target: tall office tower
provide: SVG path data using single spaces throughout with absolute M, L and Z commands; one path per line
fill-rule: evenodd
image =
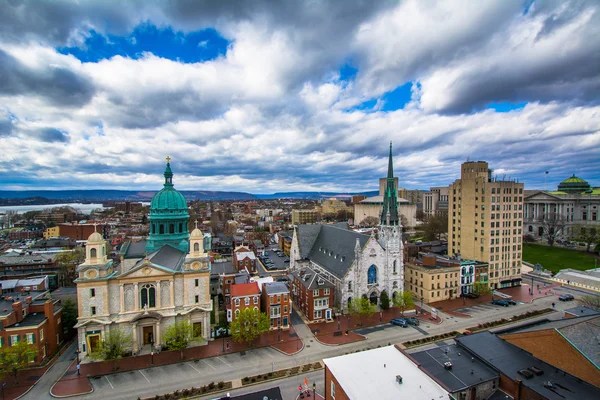
M 515 181 L 494 178 L 486 161 L 464 162 L 461 167 L 461 178 L 449 186 L 448 207 L 448 255 L 459 255 L 463 258 L 481 261 L 489 263 L 488 282 L 491 288 L 500 288 L 520 285 L 521 281 L 523 210 L 523 193 L 524 185 Z

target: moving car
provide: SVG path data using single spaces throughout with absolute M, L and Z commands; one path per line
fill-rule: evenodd
M 506 300 L 498 299 L 494 299 L 493 301 L 492 299 L 492 304 L 503 306 L 508 308 L 509 304 Z
M 393 325 L 402 326 L 400 327 L 407 328 L 408 326 L 408 325 L 407 321 L 403 318 L 395 318 L 390 321 Z
M 511 299 L 506 299 L 505 301 L 510 305 L 517 305 L 517 302 L 515 300 Z
M 418 326 L 419 326 L 419 321 L 418 319 L 414 317 L 409 317 L 411 318 L 407 318 L 406 321 L 409 325 Z
M 560 296 L 559 295 L 559 300 L 562 301 L 570 301 L 574 300 L 574 296 L 570 294 L 564 294 Z

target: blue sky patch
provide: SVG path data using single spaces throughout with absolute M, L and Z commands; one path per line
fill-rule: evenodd
M 384 104 L 381 111 L 393 111 L 404 108 L 407 103 L 410 102 L 412 93 L 411 90 L 412 86 L 412 82 L 406 82 L 406 83 L 389 92 L 385 93 L 382 97 Z
M 63 47 L 56 50 L 63 54 L 71 54 L 83 62 L 97 62 L 118 55 L 135 59 L 141 58 L 143 52 L 149 52 L 159 57 L 186 63 L 202 62 L 214 59 L 226 54 L 229 42 L 215 30 L 211 28 L 187 33 L 173 31 L 172 27 L 159 28 L 149 23 L 145 23 L 137 26 L 129 36 L 102 35 L 93 30 L 85 41 L 84 46 L 78 47 Z
M 527 104 L 527 102 L 511 103 L 513 102 L 492 102 L 487 105 L 486 108 L 491 109 L 493 109 L 498 112 L 507 112 L 524 108 Z
M 350 62 L 347 62 L 341 67 L 339 72 L 340 74 L 340 81 L 349 81 L 354 79 L 358 72 L 358 70 L 356 67 L 352 66 Z

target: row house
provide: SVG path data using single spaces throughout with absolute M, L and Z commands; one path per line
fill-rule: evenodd
M 332 311 L 331 307 L 334 303 L 334 293 L 335 285 L 311 269 L 307 267 L 294 272 L 292 286 L 293 300 L 297 309 L 301 311 L 309 322 L 318 322 L 332 320 Z
M 41 364 L 45 358 L 57 352 L 60 345 L 63 341 L 62 310 L 59 299 L 34 299 L 34 296 L 22 296 L 22 293 L 5 293 L 0 301 L 0 348 L 6 348 L 24 340 L 35 347 L 36 353 L 29 361 L 31 365 Z
M 278 329 L 289 329 L 290 325 L 290 315 L 292 307 L 292 299 L 288 287 L 282 282 L 263 283 L 262 298 L 262 311 L 266 313 L 269 317 L 271 330 Z
M 225 273 L 220 276 L 221 285 L 221 289 L 225 305 L 230 304 L 231 300 L 231 294 L 233 285 L 249 283 L 249 274 L 245 270 L 241 272 Z
M 261 293 L 258 284 L 255 282 L 250 282 L 231 285 L 231 299 L 230 303 L 226 305 L 227 309 L 227 321 L 231 322 L 237 318 L 241 310 L 248 308 L 250 308 L 260 312 L 260 297 Z
M 233 264 L 236 268 L 238 272 L 243 270 L 247 270 L 251 273 L 256 273 L 257 264 L 257 260 L 256 255 L 252 251 L 245 247 L 239 247 L 234 250 L 233 259 Z

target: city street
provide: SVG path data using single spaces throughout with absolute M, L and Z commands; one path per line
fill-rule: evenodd
M 535 300 L 533 303 L 527 303 L 509 307 L 498 307 L 484 305 L 471 311 L 469 319 L 451 316 L 442 313 L 443 322 L 439 325 L 423 323 L 418 327 L 403 328 L 386 324 L 375 327 L 363 328 L 359 333 L 366 335 L 368 340 L 340 346 L 329 346 L 319 343 L 312 335 L 307 327 L 298 326 L 297 331 L 306 344 L 304 349 L 294 356 L 288 356 L 270 348 L 262 348 L 199 360 L 152 368 L 146 368 L 135 371 L 112 374 L 91 380 L 94 392 L 81 398 L 90 399 L 122 399 L 152 396 L 185 388 L 202 386 L 209 383 L 243 378 L 247 376 L 316 361 L 354 351 L 417 339 L 429 335 L 467 328 L 482 322 L 511 317 L 516 314 L 538 309 L 551 308 L 551 303 L 555 302 L 557 311 L 576 306 L 577 302 L 559 302 L 556 297 L 563 293 L 581 294 L 568 288 L 558 288 L 555 295 Z M 32 391 L 22 398 L 28 399 L 51 398 L 48 392 L 54 381 L 44 376 Z M 561 318 L 562 314 L 557 312 L 539 318 Z M 51 370 L 47 377 L 54 376 L 55 371 Z

